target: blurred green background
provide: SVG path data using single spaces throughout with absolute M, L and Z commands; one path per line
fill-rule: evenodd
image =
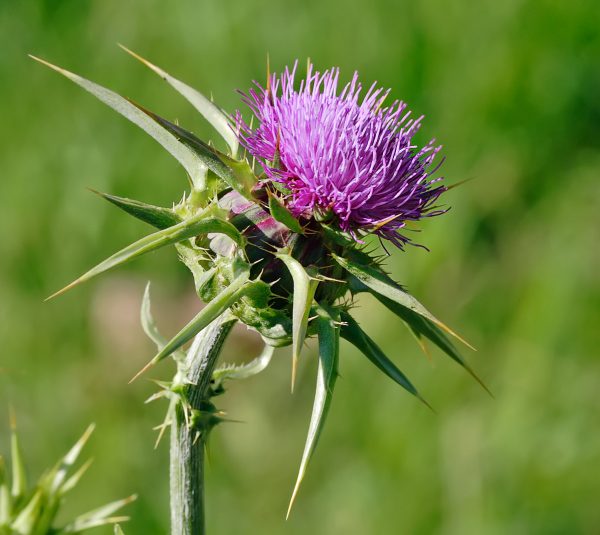
M 190 278 L 171 251 L 158 252 L 47 304 L 42 299 L 121 246 L 141 236 L 147 228 L 85 191 L 86 186 L 163 205 L 178 200 L 187 183 L 182 169 L 146 135 L 69 82 L 25 57 L 32 52 L 114 89 L 208 138 L 211 132 L 190 107 L 164 83 L 116 47 L 119 41 L 214 97 L 229 111 L 240 105 L 235 90 L 264 79 L 267 51 L 273 70 L 308 56 L 321 68 L 339 64 L 346 80 L 356 68 L 366 83 L 376 80 L 426 116 L 421 141 L 434 136 L 445 146 L 443 173 L 449 183 L 475 179 L 445 195 L 451 212 L 423 224 L 420 239 L 432 252 L 414 248 L 392 254 L 388 268 L 427 306 L 476 345 L 480 351 L 466 355 L 496 395 L 492 399 L 456 365 L 435 351 L 430 365 L 401 324 L 367 297 L 357 314 L 363 325 L 414 381 L 438 412 L 432 414 L 385 378 L 344 342 L 341 374 L 328 425 L 290 520 L 283 521 L 307 429 L 314 385 L 314 353 L 304 359 L 297 393 L 289 394 L 289 354 L 284 351 L 264 374 L 232 387 L 219 404 L 241 423 L 221 426 L 211 439 L 208 504 L 211 534 L 600 534 L 600 359 L 599 231 L 600 227 L 600 9 L 595 1 L 518 0 L 469 2 L 319 1 L 178 1 L 0 0 L 0 162 L 0 413 L 14 404 L 32 476 L 56 459 L 92 420 L 99 425 L 87 451 L 96 461 L 85 481 L 66 503 L 67 514 L 138 491 L 127 534 L 167 533 L 168 527 L 167 442 L 153 450 L 154 431 L 167 407 L 142 403 L 154 389 L 149 381 L 126 382 L 154 352 L 138 324 L 138 309 L 145 281 L 153 280 L 155 312 L 165 332 L 172 333 L 198 309 Z M 244 361 L 258 352 L 258 341 L 241 328 L 227 346 L 226 358 Z M 0 451 L 7 451 L 7 417 L 0 426 Z M 169 378 L 167 363 L 154 371 L 154 378 Z

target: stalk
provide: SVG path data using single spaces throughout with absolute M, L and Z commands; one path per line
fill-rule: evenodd
M 182 386 L 180 401 L 175 404 L 171 432 L 170 457 L 170 487 L 171 535 L 202 535 L 206 534 L 204 503 L 204 450 L 208 433 L 216 421 L 216 416 L 210 409 L 210 382 L 214 368 L 224 342 L 235 322 L 231 317 L 220 316 L 196 336 L 184 361 L 179 364 L 176 382 Z

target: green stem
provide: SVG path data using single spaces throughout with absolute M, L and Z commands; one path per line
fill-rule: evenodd
M 209 429 L 199 429 L 198 425 L 190 426 L 181 403 L 175 405 L 171 430 L 170 465 L 171 535 L 205 535 L 204 488 L 204 452 L 206 436 Z M 209 400 L 209 390 L 211 377 L 218 357 L 225 340 L 235 322 L 230 316 L 226 317 L 222 316 L 214 321 L 196 336 L 184 362 L 180 363 L 178 373 L 177 382 L 183 385 L 182 399 L 186 400 L 192 410 L 201 411 Z M 199 423 L 205 420 L 200 418 Z

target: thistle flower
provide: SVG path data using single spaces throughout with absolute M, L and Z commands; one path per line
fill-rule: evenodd
M 362 86 L 355 71 L 353 79 L 338 92 L 339 69 L 331 69 L 319 74 L 309 62 L 305 79 L 295 88 L 297 61 L 291 71 L 287 68 L 281 76 L 269 75 L 266 90 L 257 83 L 243 98 L 259 122 L 255 129 L 243 121 L 238 111 L 236 119 L 241 142 L 262 165 L 267 180 L 275 181 L 285 186 L 285 203 L 297 217 L 308 218 L 315 216 L 319 218 L 336 217 L 341 229 L 356 234 L 361 230 L 373 229 L 399 246 L 410 240 L 397 232 L 410 220 L 417 220 L 426 215 L 439 215 L 442 210 L 432 210 L 432 204 L 446 188 L 434 185 L 440 179 L 430 179 L 429 169 L 441 147 L 435 145 L 433 140 L 419 150 L 412 139 L 420 127 L 422 117 L 413 119 L 404 102 L 394 101 L 387 107 L 383 107 L 389 92 L 372 85 L 361 99 Z
M 317 336 L 319 363 L 315 398 L 309 431 L 292 500 L 295 496 L 322 431 L 338 373 L 340 337 L 350 342 L 375 366 L 415 397 L 424 401 L 412 383 L 349 314 L 359 293 L 369 292 L 405 323 L 423 349 L 427 339 L 475 376 L 448 336 L 461 339 L 385 273 L 381 258 L 366 250 L 364 235 L 378 233 L 401 247 L 408 239 L 400 233 L 407 221 L 441 213 L 431 205 L 444 189 L 431 178 L 431 165 L 439 149 L 433 142 L 418 150 L 412 140 L 422 120 L 411 119 L 403 102 L 383 107 L 388 92 L 371 87 L 360 102 L 361 87 L 357 75 L 338 93 L 338 69 L 317 73 L 309 66 L 306 79 L 294 90 L 295 68 L 269 77 L 266 90 L 258 86 L 243 97 L 259 121 L 255 129 L 242 121 L 240 113 L 233 119 L 202 94 L 132 52 L 128 51 L 176 89 L 207 119 L 227 143 L 229 153 L 223 153 L 185 129 L 88 80 L 43 61 L 146 131 L 186 169 L 192 190 L 171 209 L 106 194 L 99 194 L 121 209 L 155 227 L 156 231 L 115 253 L 55 295 L 159 247 L 175 245 L 180 258 L 193 274 L 197 294 L 206 306 L 169 340 L 160 334 L 150 314 L 149 292 L 145 293 L 141 316 L 144 329 L 156 344 L 158 353 L 140 373 L 171 355 L 178 365 L 174 381 L 160 383 L 161 391 L 150 399 L 169 398 L 169 410 L 160 432 L 172 425 L 171 464 L 172 497 L 185 490 L 185 507 L 172 498 L 172 525 L 180 525 L 180 515 L 189 515 L 197 505 L 189 502 L 199 464 L 190 443 L 203 443 L 211 429 L 225 419 L 210 399 L 222 393 L 227 380 L 245 378 L 266 368 L 276 347 L 292 345 L 292 382 L 305 337 Z M 227 365 L 215 371 L 215 360 L 232 324 L 239 321 L 260 334 L 266 347 L 260 357 L 246 366 Z M 240 141 L 256 162 L 251 165 L 244 156 L 238 155 Z M 194 339 L 187 352 L 183 346 Z

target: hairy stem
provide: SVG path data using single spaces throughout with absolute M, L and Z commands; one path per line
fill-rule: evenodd
M 170 485 L 171 535 L 205 535 L 204 490 L 204 452 L 206 436 L 210 428 L 210 423 L 203 417 L 203 412 L 198 412 L 199 418 L 190 420 L 190 411 L 201 411 L 205 409 L 209 400 L 209 390 L 211 377 L 222 346 L 234 323 L 230 316 L 226 318 L 222 316 L 214 321 L 196 336 L 187 354 L 185 361 L 179 364 L 177 382 L 183 385 L 181 398 L 188 404 L 187 418 L 182 402 L 175 405 L 171 430 L 170 459 Z

